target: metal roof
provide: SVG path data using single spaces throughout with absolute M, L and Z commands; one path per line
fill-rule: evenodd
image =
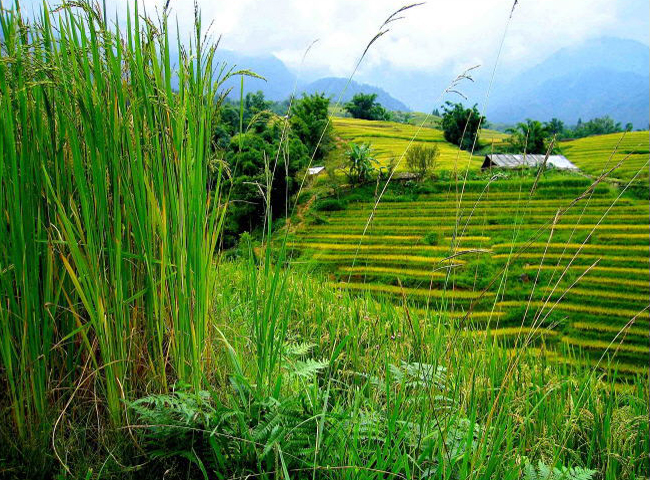
M 308 174 L 311 175 L 316 175 L 320 173 L 325 170 L 325 167 L 323 166 L 316 166 L 308 169 Z
M 544 162 L 545 155 L 535 154 L 491 154 L 486 156 L 483 167 L 494 166 L 502 168 L 540 167 Z M 579 170 L 578 167 L 571 162 L 565 157 L 561 155 L 550 155 L 546 163 L 547 167 L 570 170 Z

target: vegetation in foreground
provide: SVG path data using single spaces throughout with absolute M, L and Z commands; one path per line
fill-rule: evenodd
M 12 9 L 0 13 L 3 43 L 0 67 L 0 210 L 3 220 L 0 224 L 0 405 L 7 420 L 0 428 L 0 475 L 10 478 L 430 478 L 434 479 L 641 478 L 648 476 L 648 384 L 641 378 L 624 394 L 592 370 L 545 364 L 521 349 L 510 355 L 492 338 L 463 337 L 444 311 L 424 315 L 407 302 L 399 306 L 366 298 L 354 298 L 284 267 L 282 255 L 241 242 L 241 259 L 231 263 L 215 257 L 226 211 L 225 174 L 209 174 L 215 159 L 211 131 L 219 105 L 212 49 L 204 46 L 199 17 L 191 51 L 171 60 L 165 15 L 160 26 L 130 15 L 125 34 L 111 29 L 100 12 L 85 5 L 63 8 L 54 16 L 45 7 L 38 24 L 29 25 Z M 260 183 L 263 197 L 269 199 L 273 181 Z

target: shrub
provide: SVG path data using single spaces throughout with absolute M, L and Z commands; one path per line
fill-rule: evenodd
M 437 160 L 440 155 L 439 147 L 436 145 L 428 146 L 417 144 L 412 146 L 407 152 L 406 157 L 406 161 L 409 168 L 413 173 L 415 173 L 420 181 L 430 175 L 434 169 Z
M 369 143 L 359 144 L 352 143 L 346 154 L 348 161 L 348 176 L 351 183 L 356 184 L 361 184 L 368 180 L 375 169 L 374 165 L 378 163 L 374 156 L 374 155 Z
M 434 246 L 439 244 L 442 238 L 442 236 L 440 232 L 428 232 L 422 239 L 423 243 Z
M 333 199 L 324 199 L 320 200 L 314 204 L 314 210 L 319 211 L 338 211 L 343 210 L 347 207 L 347 202 L 342 200 Z

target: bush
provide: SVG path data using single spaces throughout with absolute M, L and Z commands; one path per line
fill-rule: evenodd
M 352 143 L 349 149 L 346 153 L 348 168 L 348 172 L 347 173 L 350 183 L 357 184 L 361 184 L 367 181 L 375 169 L 375 165 L 378 163 L 374 156 L 374 153 L 369 143 L 359 144 Z
M 442 235 L 438 232 L 428 232 L 422 239 L 423 243 L 434 246 L 435 245 L 439 245 L 440 242 L 442 238 Z
M 440 154 L 439 147 L 435 145 L 430 146 L 415 144 L 407 151 L 406 158 L 407 165 L 412 172 L 415 173 L 420 181 L 427 177 L 431 174 L 435 167 L 436 162 Z
M 343 210 L 347 207 L 347 202 L 345 201 L 334 199 L 324 199 L 317 201 L 314 205 L 314 210 L 319 211 L 338 211 Z

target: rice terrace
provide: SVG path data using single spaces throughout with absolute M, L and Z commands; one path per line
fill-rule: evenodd
M 497 0 L 402 4 L 386 1 L 266 2 L 88 1 L 53 3 L 26 0 L 0 4 L 0 408 L 0 479 L 619 480 L 650 479 L 650 172 L 648 6 L 623 1 Z

